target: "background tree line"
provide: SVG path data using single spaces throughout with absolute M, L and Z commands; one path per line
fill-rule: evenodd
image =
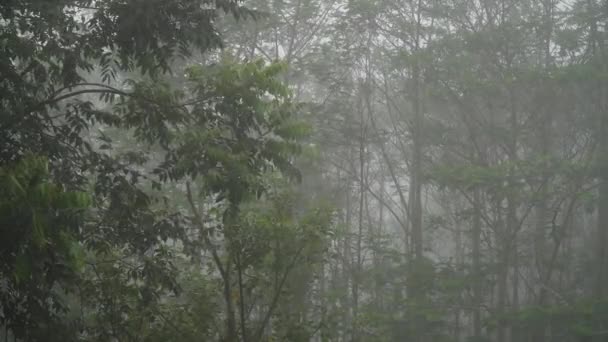
M 242 2 L 227 0 L 49 0 L 0 3 L 0 318 L 1 341 L 495 341 L 608 341 L 608 55 L 608 0 L 250 0 Z

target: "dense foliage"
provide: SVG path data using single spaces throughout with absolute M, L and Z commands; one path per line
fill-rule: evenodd
M 598 0 L 58 0 L 0 1 L 0 341 L 459 341 L 608 341 L 608 1 Z

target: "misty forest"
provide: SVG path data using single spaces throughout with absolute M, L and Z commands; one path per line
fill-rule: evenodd
M 604 342 L 608 341 L 608 0 L 0 0 L 0 341 L 217 342 Z

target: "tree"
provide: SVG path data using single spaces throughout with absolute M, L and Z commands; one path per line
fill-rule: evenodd
M 247 194 L 261 194 L 263 190 L 258 175 L 274 167 L 296 176 L 289 157 L 299 149 L 295 140 L 306 131 L 288 119 L 295 108 L 285 99 L 289 95 L 274 78 L 281 68 L 276 66 L 263 69 L 259 62 L 238 68 L 227 65 L 210 70 L 213 78 L 207 77 L 200 68 L 188 71 L 192 88 L 186 91 L 173 89 L 161 78 L 177 55 L 187 56 L 193 48 L 205 51 L 222 45 L 212 23 L 220 10 L 238 16 L 246 12 L 234 2 L 224 1 L 209 3 L 196 1 L 164 2 L 138 2 L 52 1 L 2 4 L 3 55 L 2 66 L 2 166 L 36 174 L 42 165 L 32 169 L 12 165 L 20 162 L 29 153 L 48 158 L 49 172 L 29 182 L 35 187 L 48 176 L 58 187 L 92 192 L 91 215 L 76 222 L 69 232 L 89 257 L 90 268 L 83 273 L 71 270 L 72 284 L 81 282 L 79 305 L 105 308 L 95 313 L 101 319 L 86 334 L 98 338 L 119 338 L 132 335 L 144 318 L 153 320 L 158 311 L 150 305 L 169 292 L 178 292 L 178 286 L 172 279 L 172 250 L 167 247 L 167 240 L 184 240 L 184 221 L 180 214 L 154 208 L 155 197 L 142 187 L 147 183 L 158 189 L 163 182 L 204 174 L 205 192 L 228 199 L 231 216 Z M 3 297 L 4 325 L 17 339 L 41 335 L 63 304 L 55 292 L 59 277 L 50 274 L 35 300 L 28 291 L 7 292 Z M 103 152 L 112 148 L 112 141 L 102 133 L 99 137 L 87 136 L 87 129 L 106 127 L 133 130 L 135 139 L 147 146 L 160 145 L 165 160 L 157 169 L 156 175 L 140 171 L 143 165 L 149 166 L 151 156 L 130 150 L 117 155 Z M 40 253 L 29 247 L 32 238 L 26 235 L 20 240 L 5 240 L 7 272 L 27 273 L 27 261 Z M 40 315 L 25 319 L 13 304 L 25 300 L 52 301 L 52 307 L 40 304 Z M 140 73 L 142 81 L 129 81 L 117 88 L 118 73 Z M 32 233 L 41 249 L 44 244 L 43 223 L 35 223 Z M 61 227 L 52 226 L 50 237 L 70 241 Z M 24 187 L 7 171 L 6 190 Z M 104 108 L 82 96 L 96 94 L 111 106 Z M 102 82 L 97 83 L 86 79 L 94 69 L 99 71 Z M 42 255 L 41 263 L 53 262 L 54 254 Z M 15 242 L 19 252 L 27 255 L 8 253 Z M 200 129 L 177 134 L 186 126 Z M 65 287 L 68 296 L 77 293 Z M 92 296 L 82 301 L 83 292 Z M 202 144 L 207 150 L 193 150 Z M 54 252 L 65 254 L 58 246 Z M 133 299 L 137 305 L 125 305 Z M 34 287 L 36 279 L 29 279 Z

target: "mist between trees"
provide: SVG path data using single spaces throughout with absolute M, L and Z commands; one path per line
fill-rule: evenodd
M 7 0 L 0 2 L 0 341 L 216 341 L 231 342 L 304 341 L 519 342 L 608 342 L 608 1 L 598 0 Z

